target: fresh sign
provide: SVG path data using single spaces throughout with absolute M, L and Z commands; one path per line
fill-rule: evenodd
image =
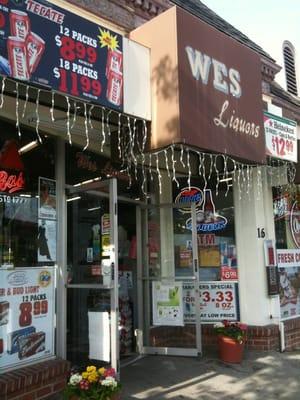
M 264 123 L 266 146 L 266 154 L 270 156 L 290 161 L 297 162 L 297 134 L 296 130 L 297 126 L 296 122 L 288 119 L 284 118 L 265 112 L 264 115 Z

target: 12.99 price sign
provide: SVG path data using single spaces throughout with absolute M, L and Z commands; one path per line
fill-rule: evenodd
M 30 362 L 37 359 L 39 360 L 54 354 L 54 310 L 53 306 L 54 302 L 54 268 L 25 268 L 12 271 L 8 270 L 0 270 L 0 354 L 1 366 L 0 370 L 17 365 Z
M 53 89 L 72 96 L 77 97 L 112 108 L 123 110 L 123 47 L 122 36 L 103 27 L 91 22 L 52 4 L 42 0 L 38 1 L 30 0 L 17 2 L 8 0 L 4 6 L 0 1 L 0 19 L 2 26 L 0 32 L 0 47 L 2 57 L 0 61 L 0 73 L 21 80 L 30 81 L 40 85 L 48 86 Z
M 297 162 L 297 134 L 296 130 L 297 126 L 296 122 L 288 119 L 284 118 L 265 112 L 264 115 L 264 123 L 266 146 L 266 154 L 270 155 L 270 156 L 290 161 Z

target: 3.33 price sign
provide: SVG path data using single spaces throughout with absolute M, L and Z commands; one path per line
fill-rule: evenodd
M 200 284 L 199 289 L 200 302 L 201 316 L 200 314 L 201 319 L 207 321 L 234 320 L 238 320 L 237 293 L 237 283 L 225 282 L 208 282 L 206 283 Z

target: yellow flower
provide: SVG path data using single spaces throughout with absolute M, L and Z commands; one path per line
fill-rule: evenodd
M 100 375 L 104 375 L 105 371 L 105 368 L 103 367 L 99 369 L 98 368 L 98 372 Z
M 85 379 L 88 377 L 89 373 L 87 372 L 83 372 L 82 374 L 82 378 Z
M 95 372 L 96 371 L 96 367 L 94 366 L 88 366 L 86 369 L 87 372 Z
M 93 373 L 89 374 L 88 378 L 87 378 L 89 382 L 96 382 L 98 380 L 98 376 L 96 372 L 91 372 Z

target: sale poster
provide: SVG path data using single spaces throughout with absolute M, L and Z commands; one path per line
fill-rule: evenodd
M 26 269 L 24 268 L 12 271 L 6 270 L 0 270 L 0 354 L 1 365 L 0 371 L 16 366 L 45 358 L 54 355 L 54 281 L 55 279 L 54 268 L 43 268 L 35 267 Z
M 224 282 L 217 281 L 213 282 L 205 282 L 199 284 L 200 308 L 200 319 L 204 322 L 212 322 L 226 320 L 234 321 L 239 319 L 238 312 L 237 283 L 231 282 Z M 196 319 L 195 300 L 195 294 L 194 283 L 184 282 L 183 285 L 183 301 L 184 323 L 195 323 Z
M 0 5 L 1 26 L 0 35 L 0 48 L 1 52 L 0 73 L 19 80 L 28 81 L 40 86 L 44 86 L 71 96 L 78 97 L 91 102 L 119 110 L 123 109 L 123 47 L 122 36 L 104 27 L 80 17 L 45 0 L 37 0 L 19 1 L 8 0 Z
M 300 317 L 300 267 L 288 267 L 286 268 L 279 268 L 279 287 L 280 305 L 280 309 L 281 319 L 285 319 L 293 317 Z
M 183 308 L 182 283 L 178 282 L 171 284 L 167 284 L 156 281 L 153 281 L 152 285 L 153 307 L 153 324 L 163 326 L 183 326 Z
M 270 156 L 290 161 L 297 162 L 297 124 L 295 121 L 277 116 L 266 112 L 264 112 L 264 124 L 266 147 L 266 154 Z
M 38 235 L 37 239 L 38 255 L 38 262 L 56 262 L 56 221 L 50 220 L 38 219 Z
M 300 249 L 277 249 L 277 256 L 279 272 L 279 287 L 280 307 L 281 319 L 287 319 L 293 317 L 300 316 Z
M 56 220 L 56 181 L 47 178 L 39 177 L 39 218 L 42 218 Z

